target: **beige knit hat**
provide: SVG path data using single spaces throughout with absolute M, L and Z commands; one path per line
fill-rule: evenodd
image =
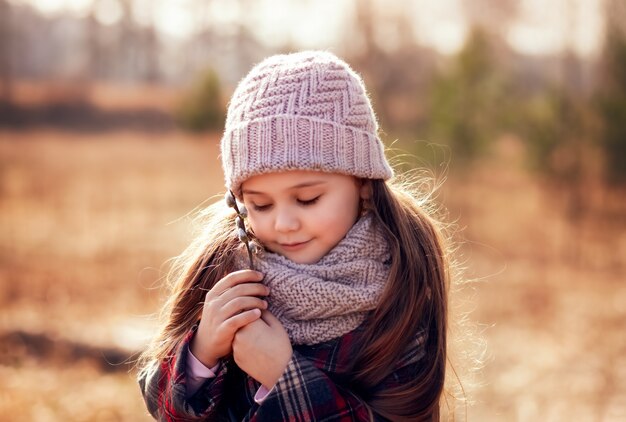
M 298 53 L 271 56 L 258 64 L 240 81 L 230 101 L 224 133 L 221 142 L 221 151 L 226 187 L 239 196 L 240 185 L 247 178 L 258 174 L 289 170 L 315 170 L 340 173 L 371 179 L 389 179 L 394 174 L 385 157 L 382 143 L 377 135 L 378 124 L 361 78 L 349 65 L 331 53 L 322 51 L 304 51 Z

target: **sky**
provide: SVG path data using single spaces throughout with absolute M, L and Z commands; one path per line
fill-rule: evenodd
M 266 0 L 248 1 L 245 12 L 239 9 L 239 2 L 224 0 L 205 1 L 203 6 L 198 8 L 199 0 L 134 0 L 134 14 L 139 22 L 145 24 L 154 22 L 159 30 L 169 37 L 182 40 L 192 35 L 200 18 L 198 10 L 215 21 L 225 24 L 237 21 L 242 16 L 250 21 L 257 30 L 257 34 L 266 44 L 278 46 L 284 39 L 291 39 L 293 44 L 303 48 L 325 47 L 331 45 L 344 30 L 345 15 L 353 12 L 354 0 L 318 0 L 314 1 Z M 593 56 L 598 50 L 602 41 L 602 0 L 520 0 L 520 17 L 511 26 L 505 37 L 511 46 L 522 53 L 539 55 L 556 53 L 568 45 L 582 56 Z M 434 48 L 444 54 L 454 54 L 463 44 L 468 27 L 461 8 L 461 0 L 402 0 L 394 2 L 386 2 L 382 11 L 392 3 L 401 8 L 401 13 L 411 13 L 416 37 L 420 43 Z M 68 11 L 78 16 L 85 16 L 93 0 L 9 0 L 13 3 L 29 3 L 45 14 L 52 15 Z M 96 18 L 104 24 L 114 24 L 122 15 L 118 0 L 98 0 L 96 11 Z M 393 42 L 394 33 L 389 33 L 384 36 Z

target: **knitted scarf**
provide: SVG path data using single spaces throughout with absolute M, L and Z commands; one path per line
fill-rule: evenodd
M 376 308 L 383 291 L 389 271 L 390 263 L 390 251 L 385 237 L 371 215 L 366 214 L 358 220 L 343 239 L 316 264 L 298 264 L 280 255 L 267 251 L 262 253 L 255 261 L 255 269 L 265 274 L 264 282 L 270 289 L 270 294 L 267 298 L 270 312 L 280 320 L 287 332 L 292 343 L 312 345 L 336 338 L 353 330 L 363 322 L 368 312 Z

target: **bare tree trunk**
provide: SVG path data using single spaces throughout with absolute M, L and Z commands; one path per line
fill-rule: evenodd
M 506 33 L 511 23 L 515 21 L 519 12 L 520 0 L 500 0 L 496 2 L 489 0 L 464 0 L 461 4 L 464 14 L 472 26 L 476 26 L 493 33 L 502 38 Z
M 576 16 L 577 1 L 568 0 L 565 5 L 564 16 L 566 20 L 566 46 L 561 55 L 560 63 L 561 67 L 561 82 L 564 98 L 561 102 L 560 119 L 560 135 L 565 137 L 573 159 L 563 178 L 564 189 L 567 193 L 566 216 L 569 229 L 569 238 L 565 245 L 567 249 L 566 255 L 571 264 L 577 265 L 581 263 L 582 255 L 581 247 L 584 234 L 584 223 L 586 211 L 586 206 L 584 189 L 585 161 L 583 155 L 584 134 L 578 105 L 581 101 L 582 81 L 581 63 L 575 51 L 574 38 L 571 30 L 578 24 Z
M 85 72 L 84 79 L 92 81 L 102 76 L 102 71 L 101 67 L 102 59 L 102 49 L 100 41 L 100 37 L 99 24 L 95 17 L 95 13 L 92 9 L 92 13 L 86 19 L 87 31 L 87 35 L 85 38 L 85 47 L 87 50 L 87 62 L 85 68 Z
M 0 0 L 0 100 L 10 102 L 12 97 L 13 85 L 12 63 L 11 58 L 12 43 L 15 35 L 13 31 L 14 27 L 11 23 L 11 8 L 5 0 Z
M 160 74 L 158 64 L 159 46 L 156 31 L 153 23 L 151 26 L 145 29 L 141 39 L 142 41 L 139 47 L 142 51 L 143 62 L 142 63 L 143 68 L 141 77 L 144 82 L 151 83 L 159 82 Z

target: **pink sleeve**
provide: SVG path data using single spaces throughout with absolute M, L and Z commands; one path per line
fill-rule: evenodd
M 255 402 L 260 405 L 269 394 L 271 390 L 272 389 L 268 390 L 265 386 L 261 385 L 259 389 L 257 391 L 254 397 Z
M 219 367 L 220 363 L 209 369 L 189 351 L 187 359 L 187 367 L 186 371 L 187 381 L 187 385 L 186 394 L 188 398 L 197 392 L 200 387 L 207 379 L 215 377 L 215 374 Z

